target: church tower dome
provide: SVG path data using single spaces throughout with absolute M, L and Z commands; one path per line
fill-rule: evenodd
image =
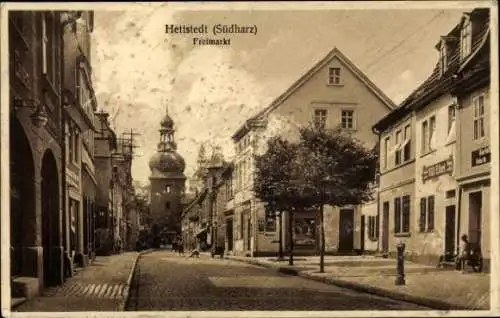
M 159 177 L 163 175 L 166 177 L 170 175 L 183 175 L 185 168 L 185 160 L 181 155 L 177 153 L 177 145 L 174 138 L 174 122 L 167 112 L 160 124 L 160 141 L 158 144 L 157 152 L 152 156 L 149 162 L 149 166 L 153 176 Z

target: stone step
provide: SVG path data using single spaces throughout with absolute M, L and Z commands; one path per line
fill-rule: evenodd
M 24 297 L 13 297 L 11 300 L 11 307 L 12 309 L 20 305 L 26 301 L 27 299 Z

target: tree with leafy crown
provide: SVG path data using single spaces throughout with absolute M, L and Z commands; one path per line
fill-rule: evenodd
M 339 207 L 350 204 L 358 205 L 372 200 L 373 186 L 377 169 L 378 157 L 377 148 L 369 149 L 350 134 L 339 129 L 327 130 L 311 125 L 300 130 L 300 139 L 296 158 L 298 167 L 303 167 L 303 172 L 300 176 L 301 194 L 303 205 L 317 209 L 320 231 L 320 272 L 324 272 L 325 237 L 324 232 L 324 205 L 329 205 Z

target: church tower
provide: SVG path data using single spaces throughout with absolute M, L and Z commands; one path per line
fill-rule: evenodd
M 160 141 L 158 144 L 157 152 L 150 158 L 149 165 L 151 172 L 150 178 L 151 188 L 151 231 L 155 239 L 161 238 L 165 239 L 166 243 L 170 244 L 175 236 L 181 234 L 181 218 L 182 206 L 181 202 L 184 194 L 185 180 L 186 179 L 184 174 L 185 164 L 184 158 L 176 152 L 177 146 L 174 137 L 174 122 L 169 115 L 167 110 L 166 114 L 160 124 Z

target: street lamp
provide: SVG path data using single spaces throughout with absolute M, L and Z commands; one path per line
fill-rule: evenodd
M 37 128 L 43 127 L 48 123 L 49 117 L 45 109 L 45 106 L 36 99 L 25 99 L 14 97 L 12 104 L 12 108 L 14 112 L 17 112 L 19 109 L 26 108 L 36 109 L 30 116 L 30 118 L 34 126 L 39 127 Z

